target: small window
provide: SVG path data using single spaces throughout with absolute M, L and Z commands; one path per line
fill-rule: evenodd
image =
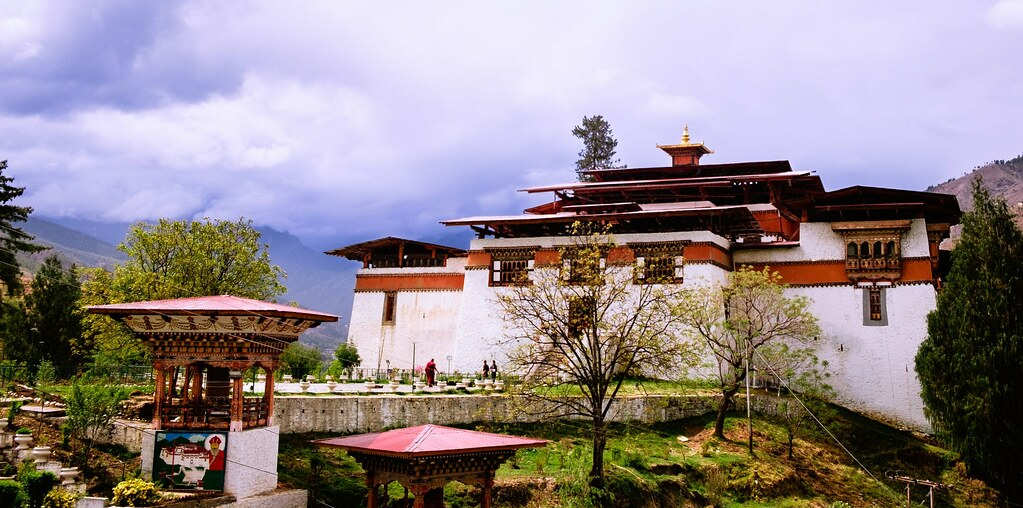
M 881 258 L 882 256 L 882 243 L 879 241 L 875 242 L 874 241 L 874 245 L 873 256 L 875 258 Z
M 656 255 L 652 256 L 636 256 L 636 263 L 634 281 L 638 284 L 677 283 L 682 282 L 684 270 L 684 260 L 683 256 Z
M 896 250 L 896 245 L 894 241 L 888 241 L 886 245 L 886 252 L 885 250 L 886 256 L 890 259 L 894 259 L 898 257 Z
M 571 284 L 603 284 L 604 274 L 606 267 L 606 258 L 601 256 L 595 267 L 593 261 L 597 257 L 579 256 L 567 254 L 563 254 L 562 267 L 562 276 L 565 281 Z
M 527 258 L 522 258 L 500 259 L 493 260 L 491 264 L 491 269 L 490 286 L 516 285 L 527 284 L 529 281 L 529 275 L 534 266 L 534 261 L 531 257 Z
M 885 288 L 871 287 L 863 290 L 864 326 L 887 326 L 886 299 Z
M 396 311 L 396 292 L 385 292 L 384 297 L 382 324 L 394 324 Z
M 858 257 L 858 250 L 856 242 L 850 242 L 847 247 L 847 257 L 850 259 L 854 259 Z
M 870 247 L 868 242 L 862 242 L 860 246 L 860 258 L 866 259 L 870 257 Z
M 585 331 L 592 327 L 595 310 L 595 300 L 591 297 L 573 297 L 569 300 L 568 331 L 570 336 L 577 338 L 583 335 Z

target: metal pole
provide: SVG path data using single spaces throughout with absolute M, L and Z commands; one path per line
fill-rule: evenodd
M 416 348 L 416 344 L 414 341 L 412 344 L 413 347 L 412 352 L 412 363 L 411 370 L 414 378 L 415 374 L 415 364 Z
M 750 351 L 749 344 L 747 344 L 746 373 L 746 396 L 748 431 L 748 446 L 750 455 L 753 455 L 753 432 L 751 416 L 751 402 L 750 379 Z

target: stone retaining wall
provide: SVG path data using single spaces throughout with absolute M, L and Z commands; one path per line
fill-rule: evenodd
M 375 396 L 279 396 L 275 398 L 275 418 L 281 433 L 326 432 L 344 434 L 379 431 L 387 429 L 427 424 L 465 424 L 484 421 L 529 423 L 547 419 L 541 410 L 526 408 L 516 397 L 501 395 L 450 395 L 408 396 L 379 395 Z M 634 421 L 649 423 L 677 420 L 706 414 L 715 410 L 720 396 L 708 395 L 647 395 L 619 397 L 613 405 L 609 420 L 617 422 Z M 147 423 L 116 421 L 105 441 L 120 444 L 135 452 L 141 450 L 144 434 L 151 431 Z M 759 393 L 753 400 L 759 413 L 772 412 L 771 397 Z M 736 395 L 736 408 L 744 405 L 744 396 Z

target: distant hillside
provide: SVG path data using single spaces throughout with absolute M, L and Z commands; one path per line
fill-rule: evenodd
M 1023 155 L 1010 160 L 998 160 L 975 168 L 970 172 L 958 178 L 948 180 L 940 184 L 929 187 L 925 191 L 951 194 L 956 196 L 963 211 L 972 209 L 971 181 L 978 176 L 982 177 L 984 185 L 993 195 L 1003 197 L 1016 213 L 1018 225 L 1023 229 Z M 952 239 L 957 238 L 959 228 L 955 227 L 953 231 Z
M 56 253 L 65 265 L 73 264 L 81 266 L 98 266 L 110 268 L 125 259 L 124 254 L 118 251 L 115 246 L 87 234 L 37 217 L 32 216 L 22 225 L 22 229 L 36 238 L 36 243 L 50 247 L 50 249 L 29 255 L 19 255 L 19 261 L 25 270 L 34 273 L 42 263 L 45 258 Z

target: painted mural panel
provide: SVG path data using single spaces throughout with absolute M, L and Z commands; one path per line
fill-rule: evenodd
M 194 490 L 208 490 L 219 491 L 223 490 L 227 447 L 227 434 L 220 432 L 185 432 L 157 432 L 156 436 L 154 457 L 153 480 L 159 486 L 169 489 Z

